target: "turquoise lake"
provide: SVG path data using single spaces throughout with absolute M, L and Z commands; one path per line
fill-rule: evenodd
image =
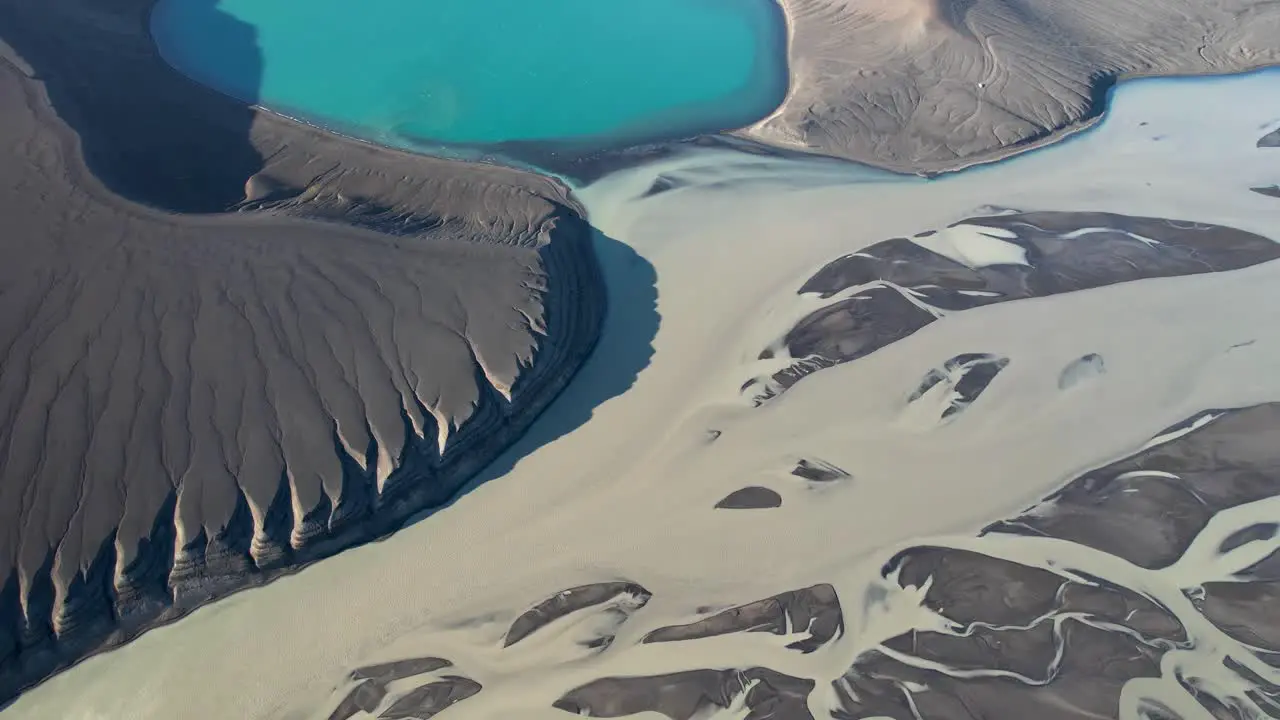
M 333 0 L 160 0 L 152 14 L 152 33 L 164 60 L 191 78 L 227 94 L 330 129 L 388 145 L 412 148 L 488 148 L 536 143 L 587 151 L 737 128 L 766 116 L 783 100 L 787 86 L 784 18 L 772 0 Z

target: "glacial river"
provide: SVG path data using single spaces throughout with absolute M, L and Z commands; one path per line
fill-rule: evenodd
M 1040 501 L 1075 477 L 1173 438 L 1164 430 L 1206 411 L 1280 401 L 1279 261 L 1231 271 L 1148 279 L 952 312 L 904 340 L 806 378 L 770 404 L 753 408 L 742 387 L 786 360 L 760 357 L 802 317 L 839 299 L 796 292 L 824 264 L 894 238 L 920 237 L 966 219 L 1013 212 L 1102 213 L 1220 224 L 1278 240 L 1280 200 L 1250 190 L 1280 181 L 1280 149 L 1256 147 L 1258 138 L 1280 125 L 1280 72 L 1227 78 L 1141 81 L 1120 86 L 1106 121 L 1068 143 L 941 179 L 885 183 L 859 168 L 700 149 L 610 174 L 577 191 L 591 215 L 611 304 L 597 350 L 530 432 L 495 465 L 507 471 L 434 516 L 382 541 L 353 549 L 259 589 L 235 595 L 54 677 L 1 713 L 2 718 L 326 720 L 349 689 L 352 668 L 403 658 L 446 657 L 484 689 L 442 718 L 555 720 L 573 715 L 551 707 L 559 697 L 600 678 L 762 665 L 815 684 L 806 706 L 817 719 L 830 717 L 858 662 L 886 653 L 938 682 L 996 681 L 1030 694 L 1044 690 L 1076 703 L 1090 694 L 1050 683 L 1073 661 L 1103 673 L 1113 657 L 1088 662 L 1064 637 L 1102 636 L 1131 656 L 1163 658 L 1118 683 L 1108 718 L 1209 717 L 1188 688 L 1251 719 L 1265 717 L 1260 689 L 1280 687 L 1280 676 L 1259 648 L 1277 632 L 1260 622 L 1255 645 L 1222 631 L 1204 611 L 1205 587 L 1247 588 L 1238 571 L 1280 548 L 1275 533 L 1229 549 L 1225 539 L 1277 516 L 1274 497 L 1244 502 L 1197 529 L 1168 566 L 1150 569 L 1069 539 L 978 532 L 996 520 L 1053 509 Z M 1072 574 L 1074 587 L 1119 588 L 1157 603 L 1186 633 L 1176 644 L 1093 612 L 1048 612 L 1050 652 L 1018 673 L 917 658 L 888 641 L 911 632 L 959 635 L 948 608 L 925 603 L 929 582 L 906 584 L 883 568 L 920 547 L 961 551 L 1059 577 Z M 831 583 L 840 598 L 844 633 L 808 655 L 784 647 L 809 632 L 738 634 L 657 645 L 641 643 L 646 632 L 815 583 Z M 653 594 L 646 607 L 571 617 L 508 649 L 501 640 L 514 617 L 567 587 L 622 579 L 641 584 Z M 949 359 L 976 352 L 1009 358 L 1008 366 L 955 421 L 937 422 L 937 407 L 907 401 L 920 379 Z M 770 510 L 716 511 L 715 502 L 745 485 L 769 486 L 783 502 Z M 849 480 L 817 487 L 790 473 L 799 458 L 816 458 L 844 470 Z M 1085 382 L 1064 386 L 1062 369 L 1084 357 L 1102 358 Z M 1262 427 L 1249 452 L 1277 447 L 1275 427 Z M 1088 225 L 1057 240 L 1086 243 L 1099 229 Z M 495 126 L 465 139 L 493 141 L 507 132 Z M 667 193 L 648 193 L 658 178 L 681 181 Z M 1124 480 L 1139 495 L 1150 472 Z M 1153 520 L 1134 510 L 1118 527 Z M 718 718 L 744 717 L 738 700 Z M 902 692 L 927 692 L 924 683 L 903 683 Z M 544 138 L 563 132 L 545 119 Z

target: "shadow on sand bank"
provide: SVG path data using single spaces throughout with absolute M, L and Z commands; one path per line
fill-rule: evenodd
M 55 111 L 78 135 L 87 167 L 110 191 L 136 202 L 174 212 L 203 213 L 224 211 L 243 199 L 246 179 L 261 169 L 264 160 L 250 138 L 255 115 L 251 106 L 262 80 L 263 58 L 255 28 L 217 9 L 217 0 L 188 0 L 208 31 L 224 39 L 226 61 L 250 102 L 241 102 L 219 94 L 178 73 L 161 58 L 151 35 L 150 20 L 155 0 L 0 0 L 0 35 L 27 62 L 44 83 Z
M 535 421 L 523 436 L 471 480 L 444 505 L 424 511 L 406 522 L 405 526 L 415 524 L 449 507 L 460 498 L 486 483 L 505 476 L 525 457 L 577 429 L 591 419 L 597 407 L 629 390 L 653 355 L 652 343 L 660 324 L 657 302 L 656 271 L 650 263 L 630 247 L 598 230 L 593 230 L 594 250 L 604 278 L 608 302 L 606 314 L 595 349 L 567 386 Z

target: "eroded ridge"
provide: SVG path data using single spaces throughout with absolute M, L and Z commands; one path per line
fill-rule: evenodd
M 1107 90 L 1121 77 L 1235 72 L 1275 63 L 1280 55 L 1273 39 L 1280 30 L 1280 8 L 1264 0 L 1088 0 L 1066 3 L 1049 0 L 780 0 L 790 24 L 789 57 L 792 83 L 788 97 L 773 115 L 739 133 L 766 143 L 852 159 L 903 172 L 939 172 L 991 160 L 1084 126 L 1101 114 Z
M 901 340 L 949 314 L 996 303 L 1059 294 L 1149 278 L 1181 276 L 1238 269 L 1280 257 L 1280 245 L 1265 237 L 1233 228 L 1194 222 L 1091 212 L 1009 212 L 964 220 L 944 229 L 880 242 L 826 264 L 798 290 L 822 300 L 822 306 L 803 317 L 780 339 L 760 353 L 760 359 L 789 360 L 784 369 L 749 381 L 743 388 L 758 404 L 778 395 L 811 373 L 856 359 Z M 953 415 L 973 401 L 1011 359 L 990 357 L 981 352 L 944 360 L 909 397 L 913 403 L 933 394 L 942 405 L 934 421 Z M 1076 367 L 1064 368 L 1061 383 L 1065 388 L 1106 370 L 1099 356 L 1084 356 Z
M 249 110 L 183 79 L 164 66 L 146 41 L 146 2 L 86 3 L 60 0 L 39 6 L 0 1 L 0 27 L 29 68 L 0 58 L 0 210 L 5 261 L 0 275 L 0 702 L 59 668 L 218 597 L 394 530 L 413 513 L 441 504 L 515 439 L 568 380 L 593 345 L 603 312 L 603 295 L 587 225 L 562 187 L 516 171 L 420 158 L 366 146 Z M 218 163 L 239 142 L 263 160 L 226 193 L 236 162 Z M 123 86 L 146 88 L 157 96 L 138 104 L 109 93 Z M 226 196 L 222 207 L 198 206 Z

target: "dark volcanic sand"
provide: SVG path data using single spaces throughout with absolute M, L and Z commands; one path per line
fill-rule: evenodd
M 815 483 L 824 483 L 847 479 L 851 477 L 848 472 L 827 462 L 817 459 L 800 459 L 791 473 L 792 475 Z
M 766 487 L 754 486 L 748 486 L 733 492 L 723 498 L 714 505 L 715 509 L 766 509 L 780 507 L 782 503 L 782 497 L 775 491 Z
M 811 373 L 860 358 L 908 336 L 937 320 L 941 311 L 957 311 L 1014 300 L 1047 296 L 1149 278 L 1180 276 L 1237 269 L 1280 258 L 1280 246 L 1267 238 L 1233 228 L 1200 223 L 1092 212 L 1032 212 L 970 218 L 948 227 L 971 226 L 1014 235 L 1004 242 L 1023 250 L 1027 264 L 998 264 L 972 268 L 904 237 L 887 240 L 828 263 L 798 290 L 830 298 L 843 291 L 854 290 L 853 296 L 827 305 L 800 320 L 782 339 L 780 348 L 766 348 L 760 358 L 774 357 L 783 347 L 796 362 L 768 378 L 760 378 L 744 387 L 761 403 L 781 393 Z M 947 381 L 959 397 L 942 415 L 951 415 L 973 402 L 1008 361 L 979 354 L 952 358 L 926 378 L 911 399 L 917 399 L 937 383 Z M 1090 367 L 1064 369 L 1063 383 L 1076 382 L 1079 375 L 1105 371 L 1101 358 L 1087 357 L 1080 361 Z M 917 234 L 920 239 L 931 238 L 935 231 Z
M 581 212 L 555 182 L 511 170 L 416 157 L 349 141 L 247 108 L 185 79 L 160 61 L 146 32 L 150 0 L 0 0 L 0 176 L 0 217 L 4 218 L 0 321 L 0 702 L 59 668 L 216 598 L 395 529 L 409 514 L 440 504 L 517 436 L 565 383 L 594 343 L 604 308 L 601 284 Z M 252 30 L 245 28 L 244 62 L 257 62 Z
M 645 635 L 642 642 L 653 643 L 680 641 L 710 637 L 737 632 L 768 632 L 782 636 L 791 627 L 808 628 L 810 638 L 791 643 L 787 648 L 806 653 L 811 652 L 844 633 L 843 617 L 835 589 L 830 585 L 822 584 L 784 593 L 723 611 L 702 620 L 687 625 L 658 628 Z
M 513 645 L 553 622 L 570 614 L 589 608 L 612 602 L 624 619 L 627 614 L 644 606 L 651 597 L 651 593 L 638 584 L 620 581 L 576 587 L 567 589 L 531 608 L 513 622 L 503 641 L 504 647 Z

